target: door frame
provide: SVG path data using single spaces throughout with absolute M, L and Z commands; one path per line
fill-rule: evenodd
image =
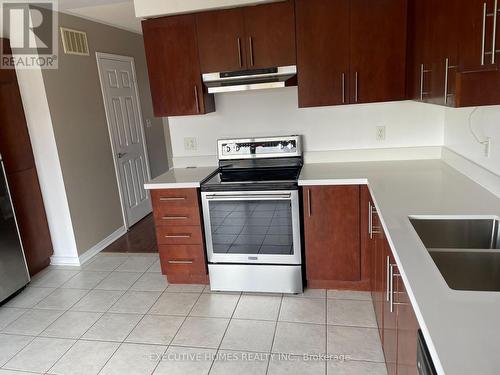
M 106 92 L 101 77 L 101 68 L 100 63 L 102 59 L 108 59 L 124 62 L 128 62 L 131 64 L 132 72 L 132 77 L 135 87 L 135 96 L 138 104 L 139 120 L 143 146 L 145 154 L 146 171 L 148 179 L 151 180 L 151 176 L 149 160 L 149 154 L 146 142 L 145 132 L 142 111 L 142 107 L 138 91 L 138 85 L 135 67 L 135 62 L 134 57 L 112 54 L 100 52 L 96 52 L 96 58 L 99 80 L 103 99 L 103 103 L 105 111 L 108 134 L 110 139 L 113 162 L 115 170 L 115 175 L 117 182 L 124 226 L 127 231 L 130 227 L 126 212 L 122 190 L 122 184 L 119 172 L 119 168 L 115 142 L 111 127 L 110 114 L 108 110 L 106 102 L 107 102 Z M 150 195 L 150 191 L 146 190 L 146 193 Z

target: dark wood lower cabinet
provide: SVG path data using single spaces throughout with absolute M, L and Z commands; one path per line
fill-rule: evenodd
M 395 262 L 389 247 L 387 241 L 384 241 L 383 245 L 386 262 L 386 267 L 389 267 L 388 277 L 385 283 L 386 290 L 389 289 L 384 302 L 383 315 L 383 348 L 387 369 L 388 375 L 396 375 L 397 371 L 397 361 L 398 343 L 397 339 L 398 333 L 398 327 L 397 314 L 393 298 L 394 298 L 395 294 L 391 289 L 391 280 L 390 282 L 391 275 L 394 281 L 393 271 L 394 273 Z
M 386 363 L 388 375 L 417 375 L 417 334 L 419 326 L 413 309 L 388 242 L 378 223 L 378 217 L 375 213 L 373 217 L 373 224 L 375 232 L 371 241 L 372 257 L 372 278 L 371 283 L 373 304 Z
M 324 288 L 339 288 L 346 289 L 355 288 L 361 277 L 360 267 L 361 263 L 360 236 L 360 186 L 355 185 L 351 186 L 309 186 L 304 189 L 304 226 L 306 265 L 306 276 L 309 287 Z
M 198 190 L 196 189 L 161 189 L 151 191 L 153 209 L 162 273 L 167 276 L 169 283 L 194 284 L 201 284 L 208 283 L 208 278 L 205 254 L 204 241 Z
M 6 172 L 8 182 L 29 272 L 32 276 L 49 265 L 53 249 L 45 209 L 37 175 L 31 143 L 16 75 L 14 70 L 0 69 L 0 149 Z M 9 40 L 0 38 L 4 51 L 9 49 Z
M 398 342 L 397 363 L 397 375 L 417 375 L 417 360 L 416 356 L 417 348 L 417 334 L 419 327 L 417 319 L 402 279 L 399 276 L 396 281 L 397 304 L 396 308 L 398 320 L 398 325 L 397 338 Z
M 7 178 L 15 211 L 28 268 L 31 275 L 34 275 L 49 265 L 53 249 L 44 206 L 40 189 L 36 169 L 32 168 L 24 171 L 8 174 Z

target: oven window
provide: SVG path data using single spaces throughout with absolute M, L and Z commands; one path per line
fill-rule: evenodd
M 212 234 L 213 252 L 217 254 L 252 254 L 293 255 L 292 214 L 290 201 L 271 201 L 238 201 L 210 202 L 210 217 Z

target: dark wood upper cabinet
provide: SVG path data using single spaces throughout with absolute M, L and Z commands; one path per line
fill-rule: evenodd
M 324 287 L 335 284 L 330 282 L 360 281 L 360 211 L 359 207 L 360 197 L 360 186 L 312 186 L 304 189 L 304 222 L 306 269 L 306 276 L 310 287 Z
M 459 64 L 459 71 L 466 72 L 496 68 L 498 61 L 500 45 L 498 26 L 499 27 L 497 23 L 497 33 L 495 36 L 495 48 L 493 47 L 494 29 L 494 12 L 495 0 L 454 0 L 457 4 L 457 20 L 460 27 L 457 29 L 457 39 L 460 41 L 459 48 L 460 59 Z M 495 61 L 492 60 L 494 50 L 495 52 Z
M 296 65 L 295 15 L 294 1 L 288 0 L 289 1 L 253 6 L 244 8 L 245 27 L 246 33 L 247 66 L 249 69 L 266 68 L 280 66 Z
M 363 103 L 401 100 L 405 99 L 406 65 L 407 0 L 351 0 L 350 37 L 350 62 L 351 66 L 350 83 L 350 88 L 351 103 Z
M 241 70 L 246 68 L 246 59 L 247 51 L 246 47 L 245 26 L 243 10 L 242 8 L 207 12 L 197 14 L 196 19 L 199 53 L 200 57 L 201 73 L 207 73 L 233 71 Z
M 324 0 L 296 0 L 296 22 L 298 82 L 298 94 L 299 108 L 345 104 L 349 102 L 349 38 L 350 0 L 340 0 L 336 1 Z
M 286 1 L 277 3 L 225 10 L 205 12 L 196 15 L 197 31 L 201 69 L 202 73 L 233 71 L 292 65 L 296 65 L 294 1 Z
M 197 41 L 195 15 L 182 15 L 146 20 L 142 22 L 145 47 L 154 112 L 156 116 L 171 116 L 204 114 L 215 110 L 213 95 L 208 95 L 201 80 L 201 74 Z

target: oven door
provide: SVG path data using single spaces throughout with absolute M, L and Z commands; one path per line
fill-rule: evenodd
M 298 190 L 288 191 L 254 191 L 222 192 L 202 192 L 202 200 L 208 260 L 209 263 L 280 264 L 296 265 L 301 264 L 301 251 L 299 201 Z

